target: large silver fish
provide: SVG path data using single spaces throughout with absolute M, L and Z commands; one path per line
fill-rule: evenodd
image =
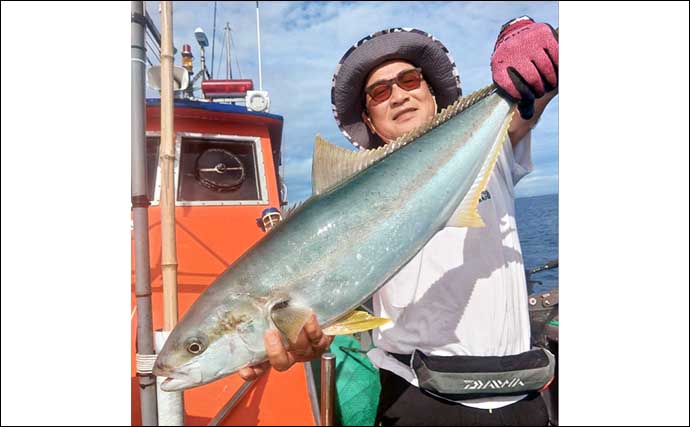
M 513 105 L 497 95 L 493 85 L 458 100 L 435 116 L 429 124 L 383 147 L 354 153 L 316 138 L 312 178 L 315 194 L 232 265 L 201 295 L 174 329 L 157 358 L 154 374 L 167 377 L 162 386 L 163 390 L 174 391 L 205 384 L 235 372 L 243 367 L 267 360 L 262 337 L 267 329 L 277 327 L 287 339 L 294 339 L 313 311 L 326 333 L 336 333 L 334 325 L 363 303 L 403 266 L 444 226 L 483 226 L 477 211 L 478 201 L 496 162 L 514 110 Z

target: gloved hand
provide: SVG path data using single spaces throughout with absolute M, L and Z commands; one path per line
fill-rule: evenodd
M 536 23 L 530 18 L 525 16 L 510 21 L 503 26 L 497 39 L 491 59 L 492 78 L 502 93 L 518 104 L 518 109 L 523 119 L 530 119 L 534 112 L 534 100 L 555 89 L 558 85 L 558 34 L 549 24 L 541 23 Z

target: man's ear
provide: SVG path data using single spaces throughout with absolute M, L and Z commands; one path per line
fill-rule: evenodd
M 370 130 L 373 133 L 378 135 L 378 134 L 374 125 L 370 118 L 367 114 L 366 111 L 362 111 L 361 118 L 362 116 L 362 120 Z

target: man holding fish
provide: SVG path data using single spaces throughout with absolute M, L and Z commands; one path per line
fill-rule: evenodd
M 549 101 L 558 93 L 558 33 L 549 25 L 522 16 L 502 26 L 491 60 L 492 76 L 500 94 L 517 104 L 519 116 L 515 115 L 477 209 L 485 227 L 447 226 L 440 231 L 373 296 L 375 315 L 393 320 L 373 332 L 375 348 L 368 355 L 379 369 L 382 386 L 376 425 L 547 425 L 549 416 L 538 390 L 547 387 L 553 372 L 553 356 L 540 350 L 530 351 L 530 329 L 524 269 L 514 214 L 514 185 L 531 170 L 531 132 Z M 461 96 L 459 73 L 447 49 L 429 34 L 415 29 L 392 28 L 367 36 L 350 49 L 341 60 L 333 77 L 332 102 L 335 119 L 346 138 L 360 150 L 370 150 L 390 143 L 421 126 Z M 272 366 L 281 372 L 299 361 L 312 360 L 328 350 L 332 338 L 324 334 L 313 315 L 293 343 L 286 348 L 277 329 L 266 332 L 264 339 L 268 362 L 239 370 L 244 379 L 254 379 Z M 533 385 L 525 387 L 524 374 L 539 377 Z

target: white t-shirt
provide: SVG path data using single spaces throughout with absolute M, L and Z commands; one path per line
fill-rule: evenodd
M 374 295 L 373 304 L 375 314 L 392 321 L 372 332 L 375 348 L 367 353 L 374 366 L 393 372 L 418 387 L 417 380 L 413 370 L 386 353 L 412 354 L 416 348 L 428 355 L 448 356 L 452 355 L 497 356 L 513 355 L 530 350 L 530 327 L 528 309 L 528 299 L 523 262 L 514 211 L 514 184 L 532 170 L 531 155 L 531 133 L 528 133 L 515 148 L 511 147 L 509 138 L 505 139 L 499 158 L 477 209 L 486 226 L 479 228 L 447 227 L 437 233 L 420 252 Z M 460 402 L 468 406 L 486 409 L 495 409 L 514 403 L 526 396 L 522 395 L 473 399 Z

